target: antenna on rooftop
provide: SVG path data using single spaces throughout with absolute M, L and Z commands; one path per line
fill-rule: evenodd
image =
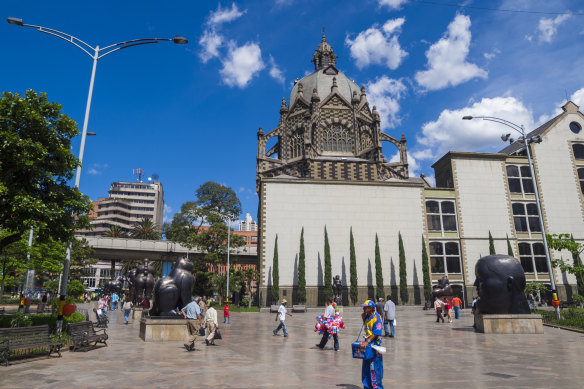
M 144 170 L 140 168 L 136 169 L 133 169 L 133 175 L 137 175 L 138 177 L 138 182 L 142 182 L 142 178 L 144 175 Z

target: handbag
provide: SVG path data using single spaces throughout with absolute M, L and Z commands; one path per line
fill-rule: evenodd
M 222 336 L 220 331 L 218 328 L 215 330 L 215 334 L 214 339 L 222 339 Z
M 359 359 L 363 359 L 368 360 L 374 358 L 375 355 L 370 343 L 367 345 L 363 351 L 360 347 L 360 343 L 359 339 L 363 328 L 364 326 L 364 322 L 362 326 L 362 327 L 357 337 L 356 341 L 352 343 L 352 354 L 353 358 Z
M 205 336 L 205 329 L 204 327 L 200 327 L 198 333 L 199 336 Z

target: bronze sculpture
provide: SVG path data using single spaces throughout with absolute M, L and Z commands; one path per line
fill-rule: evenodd
M 334 300 L 337 305 L 340 305 L 342 300 L 342 288 L 343 288 L 341 280 L 339 275 L 334 276 L 333 284 L 334 294 L 335 292 Z
M 103 292 L 106 294 L 110 294 L 114 292 L 116 292 L 118 295 L 121 294 L 123 282 L 125 280 L 121 277 L 119 275 L 116 279 L 112 280 L 106 282 L 103 288 Z
M 453 295 L 453 291 L 449 283 L 448 277 L 444 276 L 441 280 L 438 281 L 438 283 L 432 292 L 433 297 L 438 298 L 438 297 L 451 296 Z
M 529 314 L 530 310 L 528 304 L 524 291 L 526 283 L 524 271 L 520 262 L 516 259 L 510 256 L 504 255 L 491 255 L 479 259 L 475 267 L 475 272 L 476 280 L 474 284 L 477 288 L 478 294 L 478 298 L 475 304 L 476 314 Z
M 192 262 L 185 258 L 178 258 L 175 263 L 169 275 L 164 277 L 157 282 L 154 288 L 154 300 L 152 309 L 150 311 L 150 316 L 175 316 L 179 315 L 178 311 L 188 304 L 192 300 L 191 295 L 195 279 L 192 273 L 194 266 Z
M 152 291 L 154 287 L 154 267 L 149 263 L 147 257 L 142 264 L 136 264 L 135 268 L 128 271 L 127 279 L 130 285 L 130 299 L 135 304 L 139 304 L 144 298 L 148 299 L 152 299 Z

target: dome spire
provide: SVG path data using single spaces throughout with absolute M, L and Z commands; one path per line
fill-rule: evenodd
M 326 40 L 325 30 L 323 25 L 322 35 L 322 39 L 318 47 L 314 53 L 311 62 L 313 62 L 315 66 L 315 71 L 328 67 L 330 65 L 335 65 L 337 56 L 334 52 L 330 44 Z

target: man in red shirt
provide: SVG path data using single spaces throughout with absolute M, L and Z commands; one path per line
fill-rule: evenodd
M 229 306 L 227 302 L 226 302 L 224 306 L 224 324 L 225 324 L 227 320 L 227 324 L 230 324 L 230 317 Z
M 462 305 L 462 301 L 459 297 L 455 296 L 452 300 L 452 304 L 454 308 L 455 314 L 455 319 L 459 319 L 460 315 L 460 310 Z

